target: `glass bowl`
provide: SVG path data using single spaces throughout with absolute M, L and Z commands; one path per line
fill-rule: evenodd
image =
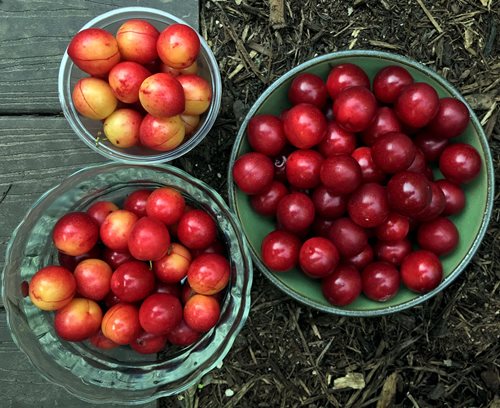
M 160 152 L 142 147 L 119 148 L 105 140 L 101 121 L 89 119 L 80 115 L 75 108 L 72 99 L 72 93 L 74 86 L 78 80 L 89 75 L 80 70 L 70 59 L 66 49 L 60 65 L 58 80 L 58 91 L 60 103 L 65 117 L 78 137 L 92 149 L 107 158 L 116 161 L 133 164 L 151 164 L 165 162 L 175 159 L 188 152 L 203 140 L 214 124 L 220 108 L 222 92 L 222 85 L 219 67 L 213 54 L 203 37 L 199 35 L 201 46 L 198 61 L 198 75 L 206 79 L 211 86 L 212 92 L 212 100 L 208 111 L 201 115 L 200 123 L 196 132 L 175 149 L 165 152 Z M 95 17 L 82 27 L 80 31 L 89 28 L 103 28 L 110 32 L 114 35 L 123 22 L 132 19 L 141 19 L 153 24 L 160 32 L 169 25 L 175 23 L 188 24 L 178 17 L 161 10 L 143 7 L 127 7 L 113 10 Z
M 45 378 L 65 388 L 71 393 L 84 400 L 97 403 L 138 404 L 181 392 L 193 385 L 207 372 L 220 363 L 229 350 L 247 318 L 250 306 L 250 292 L 252 281 L 252 261 L 239 225 L 219 194 L 206 184 L 171 166 L 128 165 L 116 163 L 87 167 L 75 173 L 47 192 L 33 205 L 14 232 L 8 246 L 3 274 L 3 301 L 7 317 L 7 322 L 15 342 Z M 218 222 L 220 238 L 225 243 L 231 267 L 231 279 L 221 307 L 221 316 L 217 325 L 191 346 L 174 350 L 167 348 L 165 355 L 140 355 L 125 347 L 104 351 L 96 348 L 88 342 L 72 343 L 58 339 L 53 326 L 53 313 L 41 311 L 23 294 L 23 282 L 28 281 L 37 270 L 44 266 L 57 263 L 57 253 L 51 241 L 51 232 L 58 218 L 69 211 L 85 210 L 95 200 L 111 200 L 118 203 L 133 190 L 141 188 L 152 188 L 165 185 L 173 186 L 185 196 L 187 203 L 207 211 Z
M 317 57 L 296 67 L 278 79 L 261 95 L 248 112 L 240 128 L 231 154 L 228 177 L 229 201 L 241 224 L 248 241 L 255 264 L 271 282 L 284 292 L 296 300 L 316 309 L 330 313 L 351 316 L 373 316 L 394 313 L 414 306 L 425 301 L 444 289 L 462 272 L 477 250 L 486 231 L 492 210 L 494 193 L 494 174 L 491 155 L 486 137 L 476 116 L 459 92 L 447 81 L 431 69 L 409 58 L 386 52 L 363 50 L 354 50 L 333 53 Z M 462 213 L 451 218 L 459 230 L 460 240 L 458 247 L 450 254 L 441 258 L 445 277 L 438 287 L 422 296 L 402 287 L 394 298 L 382 303 L 370 300 L 362 295 L 348 306 L 338 307 L 332 305 L 323 297 L 319 282 L 308 278 L 298 269 L 283 273 L 273 273 L 262 263 L 260 247 L 263 238 L 276 227 L 273 219 L 261 216 L 253 211 L 248 197 L 235 186 L 232 174 L 232 167 L 237 158 L 250 150 L 246 135 L 246 130 L 249 120 L 255 115 L 265 113 L 279 115 L 281 111 L 291 106 L 287 97 L 287 91 L 293 78 L 300 73 L 309 72 L 320 76 L 325 79 L 333 66 L 347 62 L 356 64 L 365 70 L 371 80 L 379 69 L 388 65 L 399 65 L 407 69 L 413 76 L 416 81 L 429 83 L 436 89 L 440 97 L 451 96 L 457 98 L 466 104 L 470 113 L 471 121 L 464 134 L 454 140 L 468 142 L 477 149 L 482 159 L 482 166 L 480 174 L 473 182 L 465 186 L 467 205 Z

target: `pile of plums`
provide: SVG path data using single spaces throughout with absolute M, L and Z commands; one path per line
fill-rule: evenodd
M 84 29 L 75 35 L 68 46 L 68 55 L 78 68 L 91 76 L 80 79 L 74 86 L 72 98 L 75 109 L 84 117 L 103 121 L 103 132 L 110 143 L 121 148 L 141 146 L 157 151 L 169 151 L 177 147 L 195 133 L 200 123 L 200 115 L 207 111 L 211 102 L 212 92 L 210 83 L 198 74 L 197 60 L 200 50 L 200 40 L 198 34 L 189 26 L 182 24 L 171 24 L 160 32 L 146 20 L 128 20 L 121 25 L 115 35 L 101 28 Z
M 242 155 L 235 161 L 232 173 L 238 188 L 248 195 L 253 210 L 260 215 L 276 219 L 276 229 L 263 238 L 261 245 L 261 260 L 271 271 L 282 273 L 296 267 L 313 279 L 321 279 L 323 294 L 331 304 L 339 306 L 350 304 L 362 293 L 370 299 L 383 302 L 394 297 L 403 283 L 411 292 L 426 293 L 437 287 L 444 277 L 440 257 L 454 251 L 459 241 L 459 232 L 449 216 L 462 212 L 466 202 L 463 185 L 473 180 L 481 170 L 481 158 L 474 146 L 453 140 L 464 132 L 469 123 L 469 109 L 457 98 L 440 98 L 434 88 L 427 83 L 417 82 L 404 67 L 392 65 L 379 69 L 371 84 L 366 73 L 358 65 L 346 63 L 332 67 L 326 79 L 310 73 L 302 73 L 294 78 L 288 90 L 288 98 L 291 106 L 279 115 L 260 114 L 251 118 L 246 129 L 248 142 L 252 151 Z M 438 180 L 434 178 L 433 167 L 437 167 L 444 177 Z
M 221 304 L 230 276 L 230 266 L 224 246 L 218 237 L 217 223 L 206 211 L 188 205 L 184 197 L 176 189 L 166 186 L 155 189 L 138 189 L 127 196 L 121 209 L 112 201 L 96 201 L 85 211 L 68 212 L 57 221 L 52 232 L 53 242 L 58 251 L 59 265 L 48 265 L 36 272 L 29 283 L 29 296 L 34 305 L 43 310 L 55 312 L 54 325 L 57 335 L 64 340 L 77 342 L 89 339 L 96 347 L 107 349 L 127 344 L 139 353 L 155 353 L 163 349 L 167 343 L 179 346 L 187 346 L 197 341 L 201 335 L 215 326 L 219 320 Z

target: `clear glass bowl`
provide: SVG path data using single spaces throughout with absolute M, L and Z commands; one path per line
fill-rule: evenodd
M 492 213 L 494 194 L 494 176 L 493 163 L 487 139 L 478 119 L 461 94 L 446 80 L 434 71 L 423 65 L 407 57 L 391 53 L 369 50 L 354 50 L 337 52 L 316 57 L 294 68 L 278 79 L 265 90 L 248 112 L 240 128 L 234 144 L 228 169 L 228 177 L 229 201 L 237 216 L 248 241 L 255 264 L 272 283 L 289 296 L 304 304 L 327 313 L 351 316 L 373 316 L 389 314 L 410 308 L 431 298 L 448 286 L 466 267 L 476 252 L 486 231 Z M 396 296 L 385 302 L 376 302 L 362 295 L 349 305 L 342 307 L 338 307 L 328 303 L 322 293 L 319 281 L 308 278 L 297 268 L 285 273 L 274 273 L 265 266 L 261 258 L 260 247 L 263 238 L 275 228 L 275 221 L 269 217 L 259 216 L 251 207 L 249 197 L 244 194 L 235 186 L 232 173 L 232 168 L 236 159 L 250 150 L 246 135 L 246 131 L 249 120 L 256 114 L 272 114 L 279 115 L 281 111 L 291 106 L 287 96 L 287 91 L 294 77 L 305 72 L 316 74 L 326 80 L 332 66 L 344 63 L 354 63 L 363 68 L 371 80 L 380 69 L 388 65 L 398 65 L 407 69 L 417 82 L 425 82 L 433 86 L 441 97 L 456 97 L 468 106 L 471 120 L 465 132 L 453 141 L 465 142 L 475 146 L 482 159 L 481 174 L 472 182 L 463 186 L 467 197 L 467 205 L 463 212 L 451 218 L 460 232 L 460 242 L 453 252 L 441 258 L 445 278 L 436 288 L 425 294 L 417 294 L 402 286 Z M 441 174 L 435 167 L 434 172 L 437 177 Z
M 204 183 L 171 166 L 128 165 L 116 163 L 87 167 L 75 173 L 47 192 L 33 205 L 14 232 L 8 246 L 3 274 L 3 300 L 8 324 L 15 342 L 45 378 L 62 386 L 81 399 L 97 403 L 139 404 L 184 391 L 223 360 L 245 322 L 250 308 L 250 292 L 252 281 L 252 263 L 245 239 L 235 218 L 218 193 Z M 23 293 L 22 286 L 38 269 L 49 264 L 57 264 L 57 253 L 52 244 L 51 232 L 58 218 L 70 211 L 85 210 L 94 200 L 109 200 L 120 202 L 130 192 L 139 188 L 152 188 L 165 185 L 173 186 L 181 192 L 190 204 L 206 210 L 218 222 L 220 235 L 228 251 L 232 273 L 229 286 L 222 305 L 220 319 L 217 325 L 192 346 L 169 351 L 160 357 L 153 355 L 139 355 L 127 347 L 104 351 L 93 347 L 89 342 L 71 343 L 58 339 L 53 326 L 53 313 L 38 310 Z
M 58 91 L 60 103 L 64 114 L 70 125 L 79 138 L 95 151 L 109 159 L 131 164 L 151 164 L 165 162 L 175 159 L 188 152 L 203 140 L 214 124 L 220 108 L 222 92 L 222 85 L 219 67 L 213 54 L 203 37 L 199 36 L 201 44 L 200 53 L 198 59 L 198 74 L 210 83 L 212 91 L 212 101 L 208 110 L 201 117 L 199 127 L 193 135 L 176 148 L 167 152 L 159 152 L 142 147 L 119 148 L 103 139 L 102 122 L 83 117 L 76 110 L 72 101 L 72 90 L 78 80 L 89 75 L 82 71 L 70 60 L 66 49 L 60 65 L 58 80 Z M 188 24 L 178 17 L 161 10 L 143 7 L 127 7 L 113 10 L 96 17 L 83 26 L 81 30 L 89 28 L 102 28 L 114 34 L 125 21 L 132 19 L 141 19 L 147 21 L 153 25 L 160 31 L 169 25 L 175 23 Z

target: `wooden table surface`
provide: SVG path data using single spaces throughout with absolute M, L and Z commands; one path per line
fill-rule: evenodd
M 158 0 L 144 1 L 110 0 L 100 1 L 26 0 L 2 0 L 0 4 L 0 218 L 0 271 L 4 266 L 6 247 L 13 231 L 29 208 L 40 195 L 76 170 L 94 163 L 105 162 L 104 158 L 92 151 L 75 136 L 62 114 L 57 94 L 57 79 L 60 60 L 72 36 L 90 19 L 104 12 L 123 6 L 142 6 L 153 7 L 167 11 L 183 19 L 193 26 L 198 27 L 198 0 Z M 6 324 L 5 313 L 0 301 L 0 408 L 48 407 L 81 408 L 93 406 L 73 397 L 62 388 L 44 380 L 13 342 Z M 156 402 L 143 406 L 155 408 Z

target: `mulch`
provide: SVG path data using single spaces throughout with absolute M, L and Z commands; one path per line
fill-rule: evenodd
M 371 318 L 346 318 L 317 312 L 290 299 L 272 285 L 259 271 L 255 269 L 251 312 L 247 322 L 221 367 L 210 372 L 191 393 L 161 400 L 161 406 L 222 407 L 454 407 L 500 407 L 500 273 L 498 248 L 500 237 L 500 207 L 496 205 L 487 234 L 476 256 L 457 280 L 443 292 L 420 306 L 390 316 Z M 201 0 L 200 18 L 202 34 L 208 41 L 220 65 L 224 88 L 222 108 L 214 130 L 194 151 L 174 163 L 207 182 L 227 199 L 227 167 L 234 138 L 246 112 L 267 86 L 293 67 L 317 55 L 346 49 L 379 49 L 409 56 L 437 71 L 460 90 L 476 113 L 489 139 L 495 167 L 500 164 L 500 15 L 499 1 L 485 0 L 332 1 L 328 0 Z

